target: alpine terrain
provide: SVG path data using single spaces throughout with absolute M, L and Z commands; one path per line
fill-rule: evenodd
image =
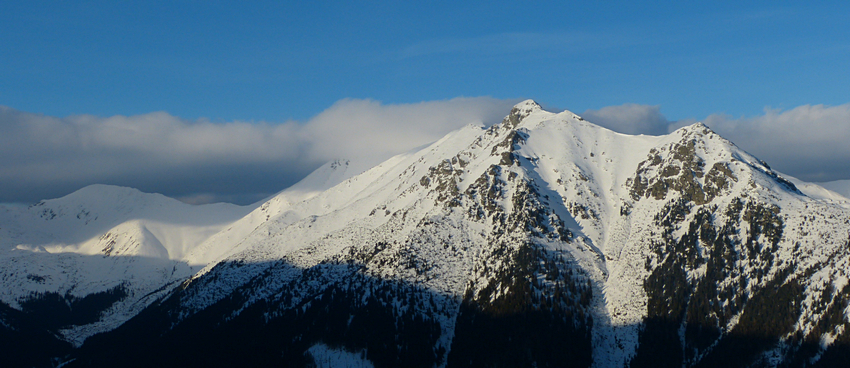
M 146 366 L 567 367 L 810 367 L 846 365 L 850 358 L 850 200 L 833 191 L 780 174 L 699 123 L 659 136 L 628 136 L 599 127 L 570 112 L 550 113 L 531 100 L 516 105 L 501 123 L 487 128 L 469 125 L 426 147 L 396 157 L 363 172 L 344 159 L 329 163 L 294 186 L 254 206 L 214 205 L 193 206 L 159 195 L 118 187 L 92 185 L 65 197 L 25 207 L 0 207 L 0 358 L 3 366 L 84 367 Z

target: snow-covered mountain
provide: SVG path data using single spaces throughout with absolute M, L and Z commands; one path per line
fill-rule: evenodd
M 850 212 L 847 199 L 824 188 L 783 176 L 699 123 L 663 136 L 629 136 L 601 128 L 570 112 L 549 113 L 531 100 L 516 105 L 502 123 L 487 128 L 467 126 L 422 149 L 400 155 L 362 173 L 343 161 L 330 163 L 296 185 L 253 207 L 194 207 L 121 188 L 94 187 L 26 209 L 5 209 L 2 219 L 4 257 L 0 266 L 6 288 L 0 317 L 13 339 L 20 326 L 57 335 L 79 349 L 58 345 L 42 354 L 72 366 L 157 365 L 195 366 L 344 364 L 378 366 L 790 366 L 827 365 L 850 353 L 847 311 L 850 294 L 846 272 L 850 256 Z M 28 318 L 49 309 L 51 298 L 60 298 L 71 309 L 94 295 L 98 308 L 92 315 L 34 327 Z M 43 333 L 26 341 L 50 341 Z
M 850 180 L 838 180 L 829 182 L 819 183 L 819 185 L 842 196 L 846 198 L 850 198 Z

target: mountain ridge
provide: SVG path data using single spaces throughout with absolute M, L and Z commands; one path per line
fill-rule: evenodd
M 847 245 L 850 223 L 847 209 L 825 199 L 808 197 L 791 181 L 698 122 L 663 136 L 630 136 L 601 128 L 570 112 L 549 113 L 529 99 L 516 105 L 501 123 L 488 127 L 467 126 L 424 148 L 399 155 L 357 176 L 334 170 L 313 182 L 328 186 L 322 190 L 295 189 L 276 195 L 201 244 L 190 275 L 175 279 L 141 312 L 113 332 L 102 330 L 76 352 L 76 360 L 107 366 L 142 353 L 116 343 L 136 336 L 141 325 L 162 326 L 150 337 L 157 346 L 176 344 L 191 352 L 205 345 L 178 338 L 202 333 L 227 340 L 225 331 L 243 331 L 268 339 L 263 360 L 310 363 L 305 352 L 347 351 L 381 367 L 407 363 L 430 366 L 547 364 L 603 367 L 656 365 L 703 366 L 718 362 L 775 365 L 805 362 L 844 350 L 841 342 L 812 349 L 810 339 L 844 341 L 846 319 L 832 317 L 846 299 L 847 278 L 841 265 L 850 261 Z M 797 322 L 764 331 L 758 326 L 760 314 Z M 343 335 L 324 333 L 303 324 L 331 325 Z M 736 345 L 731 342 L 754 333 L 767 337 Z M 97 357 L 105 349 L 117 350 L 126 356 Z M 273 338 L 270 325 L 290 331 Z M 385 326 L 367 337 L 370 324 Z M 735 349 L 738 345 L 752 348 L 744 354 Z M 282 327 L 288 324 L 302 326 L 299 331 Z

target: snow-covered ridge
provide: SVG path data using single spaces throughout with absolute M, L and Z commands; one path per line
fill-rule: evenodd
M 3 286 L 0 292 L 0 301 L 15 307 L 28 298 L 48 292 L 77 297 L 123 288 L 129 295 L 107 311 L 100 322 L 67 330 L 64 336 L 78 345 L 91 334 L 115 328 L 213 260 L 219 259 L 266 218 L 266 214 L 256 215 L 261 209 L 268 210 L 277 204 L 279 210 L 310 197 L 352 175 L 348 160 L 338 160 L 325 165 L 303 180 L 264 203 L 242 206 L 224 203 L 192 205 L 156 193 L 145 193 L 132 188 L 104 185 L 90 185 L 64 197 L 41 201 L 28 207 L 0 205 L 0 280 Z
M 556 334 L 575 328 L 577 359 L 599 367 L 625 366 L 633 359 L 645 359 L 652 344 L 641 331 L 660 331 L 681 345 L 682 360 L 674 365 L 690 366 L 724 348 L 724 333 L 752 325 L 747 302 L 773 290 L 801 290 L 792 304 L 803 310 L 781 334 L 835 340 L 844 330 L 819 331 L 824 313 L 815 301 L 830 297 L 825 290 L 843 290 L 848 281 L 843 269 L 850 259 L 845 247 L 850 221 L 843 197 L 815 185 L 787 178 L 698 122 L 663 136 L 630 136 L 602 128 L 568 111 L 552 114 L 530 99 L 517 104 L 501 123 L 490 127 L 466 126 L 429 145 L 397 156 L 365 171 L 344 160 L 329 162 L 299 183 L 252 207 L 212 207 L 195 219 L 191 208 L 122 188 L 95 187 L 73 197 L 23 210 L 28 219 L 5 214 L 3 230 L 28 242 L 4 241 L 8 256 L 1 260 L 3 283 L 26 285 L 27 290 L 59 290 L 82 294 L 131 284 L 131 296 L 115 304 L 100 322 L 64 330 L 64 337 L 80 343 L 86 336 L 113 328 L 153 301 L 170 295 L 167 326 L 183 323 L 213 304 L 227 311 L 216 324 L 247 318 L 283 321 L 301 315 L 317 316 L 333 307 L 348 309 L 339 328 L 356 337 L 363 310 L 386 312 L 399 346 L 425 337 L 434 366 L 447 366 L 456 355 L 486 365 L 468 337 L 499 339 L 473 322 L 518 307 L 527 312 L 544 311 L 555 319 L 537 326 L 544 330 L 566 320 L 571 327 L 549 331 Z M 362 360 L 371 353 L 356 341 L 328 343 L 305 340 L 305 348 L 321 361 Z M 708 345 L 681 334 L 695 321 L 719 332 Z M 663 317 L 680 325 L 671 330 L 649 323 Z M 512 338 L 540 343 L 538 337 L 505 330 Z M 427 326 L 428 334 L 405 335 L 404 327 Z M 783 353 L 781 346 L 755 352 L 768 358 Z M 17 294 L 8 291 L 2 299 L 13 305 Z M 97 205 L 77 206 L 95 196 Z M 168 217 L 160 212 L 166 209 L 181 216 Z M 717 286 L 714 295 L 703 285 Z M 698 305 L 710 313 L 691 311 Z M 340 322 L 337 317 L 318 324 Z M 684 305 L 680 315 L 671 311 Z M 23 231 L 29 225 L 38 232 Z
M 694 200 L 724 204 L 736 197 L 763 196 L 777 202 L 806 201 L 789 181 L 698 122 L 665 136 L 629 136 L 601 128 L 567 111 L 555 114 L 541 110 L 537 104 L 527 100 L 517 105 L 501 124 L 485 129 L 466 127 L 417 152 L 401 155 L 300 204 L 297 208 L 314 216 L 273 216 L 258 228 L 257 236 L 243 243 L 227 260 L 237 264 L 285 259 L 307 269 L 348 249 L 388 235 L 402 243 L 410 242 L 413 225 L 392 225 L 401 218 L 427 218 L 443 211 L 441 206 L 460 194 L 459 207 L 465 207 L 464 196 L 478 184 L 494 166 L 501 166 L 502 174 L 494 173 L 494 177 L 516 177 L 533 182 L 556 215 L 596 253 L 585 253 L 568 246 L 569 252 L 599 283 L 594 341 L 600 354 L 599 366 L 620 365 L 636 353 L 638 327 L 646 315 L 646 297 L 642 283 L 649 273 L 644 269 L 647 239 L 653 239 L 651 224 L 667 199 L 679 196 L 678 190 L 696 190 Z M 223 276 L 231 271 L 221 268 L 210 280 L 230 280 L 227 285 L 217 282 L 204 283 L 184 301 L 199 310 L 234 290 L 232 279 Z M 465 283 L 446 282 L 470 271 L 463 268 L 444 268 L 443 281 L 430 281 L 432 289 L 452 295 L 463 295 Z M 387 267 L 379 271 L 383 277 L 406 277 L 398 270 Z M 242 279 L 245 283 L 263 270 L 256 269 Z M 505 200 L 517 193 L 507 183 Z M 635 191 L 642 179 L 651 190 Z M 495 205 L 508 208 L 510 202 L 498 199 Z M 432 259 L 459 257 L 443 255 Z M 262 291 L 253 298 L 264 299 Z
M 822 187 L 840 195 L 846 198 L 850 198 L 850 180 L 839 180 L 835 181 L 818 183 L 817 184 Z
M 102 237 L 126 232 L 122 228 L 152 237 L 152 243 L 142 242 L 136 250 L 121 250 L 113 248 L 113 252 L 125 255 L 157 255 L 166 259 L 179 260 L 190 250 L 226 225 L 244 216 L 251 208 L 222 203 L 205 205 L 189 205 L 163 195 L 143 193 L 135 189 L 103 185 L 91 185 L 64 197 L 40 202 L 27 208 L 8 207 L 0 214 L 6 233 L 0 244 L 4 251 L 14 248 L 42 249 L 52 253 L 102 254 L 105 246 Z

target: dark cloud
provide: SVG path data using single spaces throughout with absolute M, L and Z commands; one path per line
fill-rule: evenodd
M 667 134 L 669 128 L 672 123 L 665 118 L 660 112 L 660 108 L 656 106 L 633 104 L 624 104 L 624 105 L 604 107 L 598 110 L 588 110 L 581 114 L 582 117 L 591 122 L 621 133 L 630 134 L 637 134 L 660 135 Z
M 340 101 L 308 121 L 276 123 L 239 121 L 216 123 L 205 120 L 189 121 L 161 112 L 130 116 L 101 117 L 86 115 L 59 118 L 20 111 L 0 105 L 0 202 L 29 202 L 65 195 L 88 184 L 101 183 L 135 187 L 144 191 L 161 193 L 195 203 L 218 201 L 250 203 L 287 187 L 323 163 L 336 158 L 349 158 L 367 165 L 377 163 L 391 156 L 435 140 L 447 133 L 470 123 L 492 123 L 500 120 L 516 101 L 482 97 L 386 106 L 377 101 L 348 99 Z

